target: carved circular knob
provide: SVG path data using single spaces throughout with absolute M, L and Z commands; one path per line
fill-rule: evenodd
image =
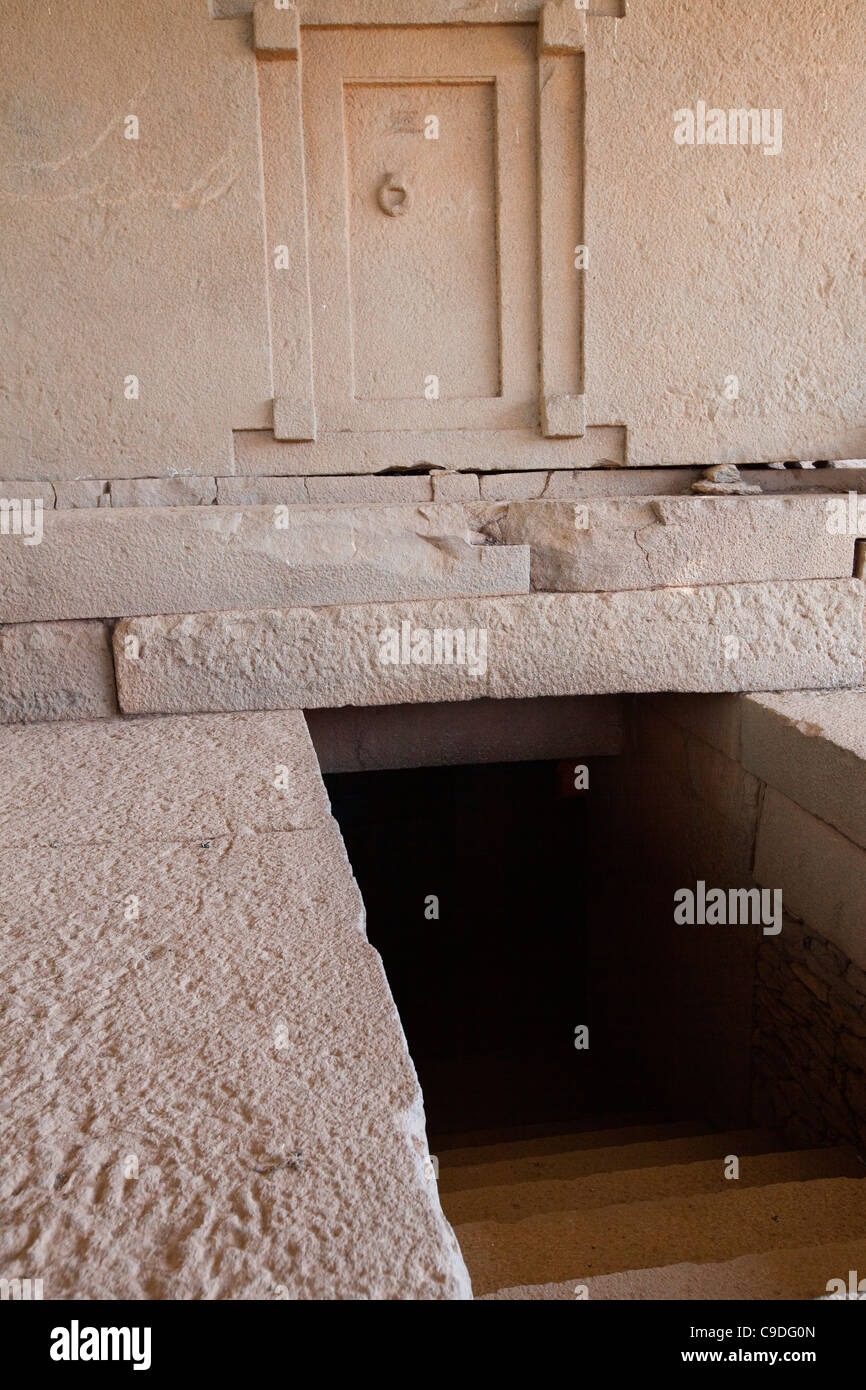
M 408 209 L 410 200 L 408 190 L 397 175 L 389 173 L 383 177 L 378 190 L 377 199 L 381 210 L 390 216 L 402 216 Z

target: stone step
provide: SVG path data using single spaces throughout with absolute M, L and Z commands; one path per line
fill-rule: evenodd
M 439 1149 L 440 1170 L 446 1170 L 553 1156 L 586 1150 L 607 1149 L 641 1143 L 658 1142 L 707 1134 L 707 1126 L 699 1121 L 660 1121 L 656 1119 L 634 1122 L 611 1116 L 611 1123 L 603 1128 L 576 1128 L 558 1133 L 546 1132 L 487 1142 L 483 1140 Z
M 649 587 L 845 577 L 853 573 L 854 536 L 828 529 L 827 497 L 694 496 L 690 497 L 598 498 L 581 503 L 543 500 L 509 503 L 485 529 L 498 543 L 529 545 L 531 552 L 531 576 L 533 590 L 571 591 L 643 589 Z
M 642 1139 L 639 1131 L 616 1131 L 600 1134 L 598 1146 L 589 1142 L 569 1148 L 540 1149 L 534 1153 L 485 1158 L 485 1150 L 467 1151 L 478 1155 L 453 1167 L 447 1154 L 439 1156 L 439 1185 L 441 1194 L 538 1182 L 571 1181 L 601 1173 L 612 1173 L 721 1159 L 728 1154 L 753 1155 L 775 1151 L 777 1142 L 768 1131 L 754 1130 L 708 1134 L 703 1126 L 670 1126 L 648 1130 Z
M 661 691 L 718 691 L 858 686 L 863 678 L 862 630 L 863 583 L 850 579 L 660 589 L 601 594 L 546 594 L 219 613 L 130 618 L 118 623 L 114 635 L 120 708 L 129 713 L 177 713 L 244 709 L 313 708 L 476 699 Z
M 696 1194 L 720 1193 L 752 1187 L 821 1178 L 865 1176 L 854 1149 L 820 1149 L 741 1156 L 738 1179 L 725 1178 L 726 1158 L 737 1150 L 728 1148 L 718 1157 L 695 1163 L 603 1172 L 572 1179 L 553 1179 L 497 1185 L 441 1194 L 444 1211 L 453 1226 L 486 1221 L 513 1222 L 537 1215 L 559 1211 L 575 1211 Z
M 572 1278 L 580 1282 L 598 1275 L 686 1262 L 728 1261 L 746 1253 L 840 1241 L 848 1237 L 866 1237 L 866 1189 L 861 1178 L 831 1178 L 731 1191 L 720 1194 L 677 1197 L 584 1211 L 548 1213 L 513 1223 L 471 1222 L 456 1229 L 476 1295 L 518 1285 L 557 1282 Z
M 45 514 L 42 542 L 25 546 L 17 536 L 0 536 L 0 623 L 117 617 L 182 611 L 203 612 L 262 606 L 325 605 L 431 597 L 526 593 L 529 588 L 529 553 L 524 547 L 487 544 L 464 508 L 450 503 L 425 506 L 387 506 L 306 508 L 287 513 L 275 507 L 186 507 L 59 510 Z
M 831 1280 L 840 1279 L 850 1286 L 849 1272 L 853 1270 L 861 1277 L 866 1269 L 866 1239 L 851 1238 L 823 1244 L 759 1252 L 722 1262 L 682 1263 L 661 1267 L 623 1271 L 581 1281 L 590 1300 L 644 1301 L 675 1300 L 713 1301 L 745 1299 L 774 1301 L 791 1299 L 810 1300 L 825 1297 Z M 480 1297 L 489 1301 L 573 1301 L 576 1296 L 576 1280 L 507 1288 Z
M 632 1131 L 639 1127 L 666 1128 L 676 1122 L 704 1132 L 703 1124 L 694 1120 L 673 1122 L 668 1115 L 656 1108 L 637 1111 L 598 1112 L 582 1111 L 567 1121 L 526 1123 L 512 1126 L 500 1126 L 430 1135 L 431 1144 L 440 1156 L 440 1165 L 477 1161 L 476 1155 L 489 1154 L 492 1148 L 502 1145 L 541 1141 L 541 1152 L 545 1152 L 549 1142 L 555 1145 L 576 1140 L 575 1148 L 585 1144 L 595 1144 L 597 1135 L 606 1131 Z

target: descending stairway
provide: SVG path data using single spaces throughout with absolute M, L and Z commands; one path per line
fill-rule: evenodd
M 849 1269 L 866 1271 L 866 1168 L 852 1149 L 815 1149 L 780 1152 L 772 1134 L 756 1130 L 709 1134 L 698 1124 L 643 1125 L 438 1150 L 440 1201 L 460 1241 L 477 1299 L 575 1299 L 584 1285 L 590 1299 L 809 1299 L 825 1295 L 828 1279 L 847 1278 Z M 726 1156 L 739 1156 L 739 1179 L 726 1179 L 724 1174 Z

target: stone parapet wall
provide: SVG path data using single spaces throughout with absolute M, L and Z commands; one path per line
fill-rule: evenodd
M 741 857 L 740 884 L 783 893 L 783 928 L 777 935 L 758 934 L 753 1021 L 753 1118 L 802 1143 L 853 1142 L 866 1154 L 866 937 L 862 910 L 866 887 L 866 691 L 836 693 L 808 692 L 731 697 L 659 696 L 653 705 L 692 748 L 714 745 L 754 790 L 733 819 L 745 841 L 748 858 Z M 705 784 L 705 796 L 718 801 L 723 783 L 717 778 Z

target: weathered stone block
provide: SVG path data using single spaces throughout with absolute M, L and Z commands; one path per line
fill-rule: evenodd
M 30 1275 L 35 1241 L 46 1299 L 213 1299 L 457 1299 L 471 1297 L 468 1276 L 431 1179 L 420 1092 L 379 956 L 364 936 L 362 903 L 333 820 L 311 830 L 215 839 L 204 845 L 168 841 L 0 851 L 4 972 L 10 992 L 3 1051 L 8 1097 L 0 1121 L 0 1141 L 7 1159 L 0 1257 L 5 1278 Z M 256 733 L 249 728 L 248 756 L 255 758 Z M 132 898 L 138 905 L 132 921 L 123 915 Z M 169 786 L 161 771 L 151 791 Z
M 114 715 L 117 711 L 110 633 L 100 621 L 58 623 L 16 624 L 0 628 L 0 723 L 26 723 L 46 720 L 91 719 Z
M 149 478 L 112 481 L 110 486 L 111 506 L 121 508 L 139 506 L 152 507 L 210 505 L 217 500 L 217 483 L 215 477 L 176 476 L 169 478 Z
M 861 633 L 863 585 L 850 580 L 567 595 L 563 594 L 287 609 L 132 619 L 117 625 L 115 640 L 121 707 L 132 713 L 245 708 L 307 708 L 406 703 L 663 690 L 749 689 L 770 683 L 787 688 L 859 681 L 862 677 Z M 461 634 L 463 661 L 457 645 L 441 634 Z M 433 639 L 440 632 L 440 661 L 434 661 Z
M 502 543 L 530 545 L 533 589 L 549 591 L 615 590 L 675 585 L 749 582 L 851 576 L 853 557 L 853 538 L 827 532 L 824 499 L 809 497 L 744 498 L 658 497 L 646 498 L 591 499 L 582 504 L 544 500 L 512 503 L 486 529 Z
M 486 545 L 458 505 L 439 504 L 421 507 L 303 509 L 294 514 L 276 507 L 244 508 L 209 507 L 131 508 L 95 513 L 85 510 L 47 513 L 41 545 L 24 546 L 14 537 L 1 537 L 0 620 L 17 622 L 71 618 L 127 616 L 180 610 L 203 611 L 281 604 L 332 604 L 433 596 L 525 592 L 529 585 L 529 554 L 523 547 Z
M 328 802 L 302 715 L 292 710 L 256 717 L 209 716 L 178 719 L 118 720 L 0 729 L 0 756 L 5 772 L 0 788 L 0 847 L 40 845 L 63 846 L 111 842 L 207 841 L 221 835 L 295 830 L 320 824 L 328 816 Z M 49 786 L 61 787 L 62 794 L 45 795 Z
M 56 509 L 102 508 L 111 506 L 110 483 L 106 480 L 74 480 L 54 482 L 55 503 Z

